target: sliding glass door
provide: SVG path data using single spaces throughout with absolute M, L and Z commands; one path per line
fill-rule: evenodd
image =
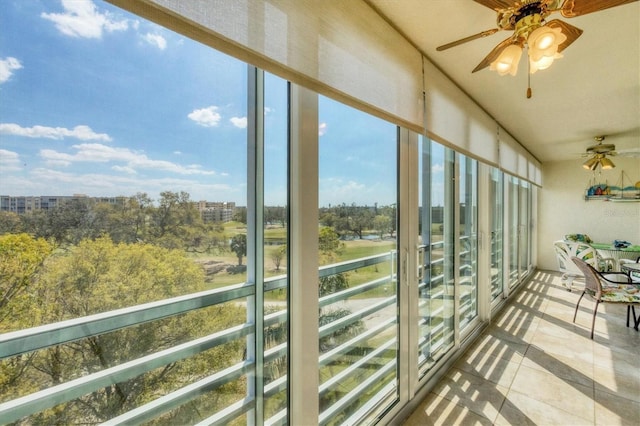
M 398 251 L 397 204 L 398 197 L 397 168 L 398 132 L 396 126 L 324 97 L 319 97 L 319 224 L 319 280 L 317 287 L 319 311 L 319 392 L 320 424 L 353 424 L 357 419 L 376 417 L 398 400 L 399 340 L 397 255 Z

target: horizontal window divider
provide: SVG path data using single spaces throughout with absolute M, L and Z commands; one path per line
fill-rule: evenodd
M 289 424 L 287 420 L 287 410 L 286 408 L 282 410 L 281 410 L 273 416 L 268 419 L 265 419 L 265 426 L 285 426 Z
M 393 359 L 386 364 L 365 380 L 327 409 L 321 413 L 320 412 L 319 424 L 323 426 L 340 413 L 342 412 L 366 391 L 377 384 L 387 374 L 388 374 L 397 368 L 397 360 Z M 376 398 L 369 398 L 372 400 L 379 400 Z
M 374 398 L 370 399 L 359 409 L 343 422 L 343 424 L 348 425 L 356 424 L 369 413 L 379 407 L 390 406 L 396 398 L 394 390 L 396 389 L 396 383 L 394 381 L 387 384 L 379 393 L 388 396 L 381 400 Z
M 395 295 L 383 299 L 377 303 L 348 315 L 323 326 L 319 330 L 319 337 L 325 337 L 329 335 L 333 332 L 340 329 L 384 308 L 385 307 L 395 303 L 397 299 Z
M 361 285 L 360 285 L 343 290 L 324 296 L 319 299 L 319 306 L 323 307 L 340 301 L 344 301 L 353 296 L 369 291 L 386 284 L 390 283 L 389 276 L 385 276 Z
M 267 398 L 275 395 L 278 393 L 283 391 L 287 389 L 287 381 L 288 375 L 284 375 L 264 386 L 264 397 Z
M 28 395 L 5 403 L 0 404 L 0 417 L 4 421 L 11 422 L 62 403 L 67 402 L 110 385 L 121 382 L 140 375 L 159 367 L 188 357 L 202 352 L 216 346 L 241 338 L 250 334 L 255 330 L 252 324 L 243 324 L 155 353 L 55 386 Z
M 249 396 L 241 400 L 240 400 L 228 406 L 222 410 L 202 421 L 196 424 L 196 426 L 205 426 L 217 424 L 227 424 L 239 417 L 240 415 L 244 414 L 255 407 L 255 397 Z
M 342 383 L 351 376 L 358 373 L 358 369 L 383 353 L 390 348 L 395 347 L 397 340 L 394 336 L 369 353 L 359 358 L 355 363 L 351 364 L 343 370 L 331 377 L 331 378 L 320 385 L 319 394 L 321 396 L 336 386 Z
M 264 363 L 267 363 L 279 358 L 287 355 L 287 344 L 286 342 L 265 350 L 264 355 Z
M 278 289 L 282 289 L 287 288 L 288 279 L 288 275 L 279 275 L 281 276 L 270 277 L 264 279 L 264 292 L 266 292 Z
M 333 361 L 334 358 L 350 350 L 359 343 L 379 334 L 388 328 L 396 324 L 396 318 L 394 317 L 388 319 L 363 333 L 360 334 L 325 353 L 320 356 L 319 363 L 320 366 L 324 366 Z
M 228 368 L 159 398 L 106 422 L 107 425 L 138 424 L 148 421 L 210 391 L 230 382 L 240 377 L 254 369 L 254 364 L 248 361 L 233 365 Z M 250 404 L 255 403 L 251 400 Z
M 277 311 L 264 316 L 264 327 L 271 326 L 277 324 L 282 324 L 286 322 L 288 311 L 287 313 L 287 309 L 282 309 L 284 310 Z
M 255 287 L 243 283 L 218 289 L 210 290 L 111 311 L 8 333 L 0 335 L 0 359 L 89 337 L 148 322 L 218 304 L 254 294 Z
M 394 251 L 390 251 L 392 252 L 365 257 L 324 266 L 319 268 L 319 277 L 321 278 L 364 267 L 382 263 L 387 261 L 391 261 Z

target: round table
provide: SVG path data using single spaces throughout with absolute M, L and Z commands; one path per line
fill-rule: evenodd
M 620 266 L 622 272 L 626 273 L 629 275 L 633 282 L 637 282 L 640 283 L 640 263 L 622 263 Z
M 618 271 L 621 270 L 619 266 L 619 259 L 630 259 L 635 261 L 640 255 L 640 245 L 632 245 L 625 248 L 617 248 L 609 243 L 591 243 L 591 246 L 595 248 L 602 257 L 607 258 L 613 258 L 617 264 L 616 266 Z

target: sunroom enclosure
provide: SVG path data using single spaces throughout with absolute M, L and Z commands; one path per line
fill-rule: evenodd
M 539 174 L 517 149 L 517 143 L 476 108 L 481 118 L 467 125 L 480 131 L 462 129 L 466 120 L 449 119 L 451 103 L 469 106 L 439 74 L 424 75 L 425 130 L 421 131 L 388 113 L 375 113 L 367 102 L 344 102 L 345 96 L 320 83 L 288 80 L 286 72 L 267 72 L 244 55 L 229 56 L 187 38 L 183 44 L 201 59 L 207 75 L 200 75 L 201 109 L 188 119 L 224 113 L 218 108 L 206 109 L 215 80 L 223 81 L 230 97 L 215 101 L 232 105 L 235 126 L 222 136 L 202 134 L 201 139 L 181 139 L 184 123 L 173 123 L 170 146 L 193 159 L 222 158 L 234 176 L 234 185 L 225 186 L 211 177 L 207 201 L 236 201 L 234 228 L 208 227 L 194 219 L 192 205 L 200 199 L 188 197 L 199 185 L 160 187 L 166 193 L 155 200 L 129 194 L 126 185 L 119 188 L 121 214 L 145 210 L 140 227 L 149 233 L 124 238 L 111 224 L 86 237 L 65 240 L 64 253 L 56 253 L 33 298 L 74 309 L 55 309 L 47 305 L 31 318 L 28 309 L 1 325 L 0 346 L 3 391 L 0 406 L 1 422 L 204 424 L 330 424 L 387 423 L 436 379 L 534 269 L 535 209 Z M 187 75 L 173 69 L 174 81 L 145 81 L 148 75 L 126 76 L 148 90 L 167 90 L 167 102 L 178 102 L 171 87 L 194 92 Z M 134 270 L 150 257 L 157 260 L 152 269 L 166 273 L 133 283 Z M 177 243 L 189 222 L 202 227 L 187 250 Z M 154 233 L 170 228 L 159 213 L 177 208 L 185 209 L 174 224 L 178 232 Z M 161 22 L 153 2 L 124 6 Z M 502 144 L 499 152 L 483 156 L 483 138 Z M 98 202 L 79 203 L 93 215 L 109 210 Z M 91 263 L 112 262 L 110 277 L 92 269 Z M 76 277 L 89 270 L 99 277 L 88 286 Z M 213 274 L 216 265 L 236 256 L 239 262 Z M 150 138 L 143 122 L 138 129 L 126 129 L 140 138 Z M 93 100 L 87 95 L 74 107 L 90 109 Z M 120 148 L 134 151 L 141 148 L 120 138 Z M 196 255 L 208 239 L 208 259 Z M 183 34 L 190 35 L 186 18 L 180 25 Z M 119 77 L 117 66 L 106 76 Z M 165 120 L 159 108 L 154 120 Z M 117 102 L 107 107 L 127 109 Z

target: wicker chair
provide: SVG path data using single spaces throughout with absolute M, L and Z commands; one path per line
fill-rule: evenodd
M 633 313 L 633 319 L 634 327 L 637 331 L 640 319 L 636 319 L 635 307 L 633 306 L 640 304 L 640 284 L 632 283 L 630 279 L 626 274 L 619 272 L 608 273 L 604 274 L 597 271 L 590 265 L 581 259 L 575 256 L 570 259 L 582 271 L 585 281 L 585 287 L 576 305 L 573 321 L 575 323 L 576 318 L 580 302 L 585 294 L 595 302 L 593 313 L 590 338 L 593 340 L 595 320 L 599 303 L 620 303 L 627 304 L 627 327 L 629 327 L 630 317 Z
M 562 240 L 558 240 L 553 243 L 558 263 L 559 271 L 563 273 L 561 281 L 562 285 L 571 291 L 574 279 L 584 275 L 574 264 L 570 259 L 575 256 L 584 261 L 596 269 L 597 271 L 604 272 L 613 271 L 616 267 L 616 261 L 611 258 L 604 258 L 599 255 L 596 249 L 586 242 Z

